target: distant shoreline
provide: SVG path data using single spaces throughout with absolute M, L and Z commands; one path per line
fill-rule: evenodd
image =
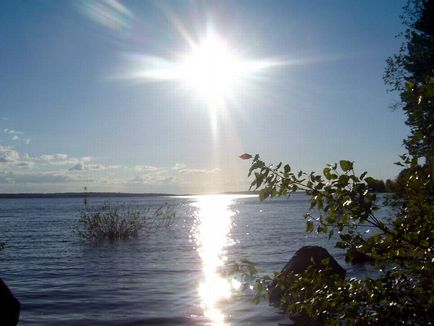
M 0 193 L 0 199 L 17 198 L 84 198 L 113 197 L 146 197 L 169 196 L 191 196 L 196 194 L 181 194 L 159 193 L 133 193 L 111 192 L 66 192 L 62 193 Z M 257 192 L 251 191 L 244 191 L 240 192 L 225 192 L 219 194 L 257 194 Z
M 164 196 L 177 196 L 173 194 L 161 193 L 126 193 L 104 192 L 66 192 L 64 193 L 0 193 L 0 198 L 72 198 L 107 197 L 141 197 Z

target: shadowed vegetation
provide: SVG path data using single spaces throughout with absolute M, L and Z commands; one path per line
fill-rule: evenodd
M 364 173 L 356 174 L 353 162 L 342 159 L 338 164 L 329 164 L 319 173 L 294 172 L 289 164 L 268 165 L 257 156 L 253 158 L 249 173 L 254 177 L 250 187 L 259 191 L 259 199 L 264 200 L 270 197 L 286 196 L 293 192 L 302 191 L 310 198 L 310 211 L 305 214 L 307 232 L 326 233 L 332 240 L 337 235 L 336 247 L 345 251 L 347 261 L 354 263 L 371 263 L 371 274 L 363 278 L 343 279 L 330 277 L 323 271 L 310 268 L 299 274 L 276 273 L 273 277 L 267 276 L 257 279 L 256 270 L 249 261 L 243 261 L 235 266 L 237 270 L 243 273 L 246 280 L 256 280 L 257 300 L 270 294 L 267 290 L 272 282 L 277 282 L 282 294 L 278 303 L 279 307 L 291 316 L 303 314 L 320 325 L 432 325 L 434 318 L 434 274 L 432 269 L 434 261 L 434 88 L 434 0 L 414 0 L 408 2 L 404 16 L 407 28 L 403 35 L 405 39 L 400 52 L 389 60 L 385 75 L 385 81 L 392 89 L 400 92 L 401 106 L 406 116 L 406 123 L 410 128 L 410 135 L 403 141 L 407 151 L 396 164 L 404 168 L 395 182 L 389 181 L 387 186 L 393 192 L 382 205 L 390 208 L 387 216 L 381 218 L 378 213 L 381 204 L 374 191 L 383 191 L 385 185 Z M 252 159 L 251 154 L 242 154 L 241 159 Z
M 234 267 L 243 274 L 244 279 L 256 283 L 256 303 L 262 298 L 268 298 L 268 287 L 276 281 L 282 293 L 278 306 L 291 316 L 302 314 L 327 325 L 377 325 L 383 323 L 390 325 L 430 325 L 433 318 L 434 289 L 432 265 L 434 260 L 433 241 L 434 183 L 428 165 L 419 165 L 417 159 L 403 155 L 401 164 L 407 166 L 408 172 L 402 192 L 386 198 L 384 205 L 393 208 L 388 216 L 380 218 L 377 213 L 380 203 L 375 194 L 370 192 L 370 184 L 376 180 L 367 176 L 366 172 L 359 175 L 354 172 L 353 162 L 342 160 L 339 164 L 327 165 L 322 174 L 299 172 L 293 173 L 289 165 L 268 165 L 255 155 L 249 172 L 255 176 L 251 187 L 259 190 L 259 199 L 264 200 L 270 197 L 286 196 L 295 191 L 304 191 L 310 197 L 310 211 L 305 214 L 307 232 L 327 233 L 330 238 L 337 234 L 336 247 L 345 250 L 347 261 L 354 263 L 366 262 L 372 265 L 373 275 L 363 278 L 340 279 L 331 277 L 324 271 L 309 269 L 299 274 L 289 274 L 277 273 L 272 276 L 259 277 L 249 261 L 244 261 Z
M 174 222 L 176 218 L 176 211 L 174 207 L 166 204 L 158 208 L 153 212 L 149 209 L 141 210 L 129 208 L 123 209 L 115 208 L 106 203 L 100 208 L 95 210 L 91 210 L 85 200 L 85 209 L 82 211 L 75 231 L 80 238 L 87 242 L 97 242 L 105 240 L 111 241 L 122 240 L 137 237 L 140 232 L 149 233 L 155 232 L 161 228 L 166 228 L 171 226 Z

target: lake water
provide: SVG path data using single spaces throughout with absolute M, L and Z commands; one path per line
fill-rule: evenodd
M 78 198 L 22 199 L 0 199 L 0 240 L 7 242 L 7 246 L 0 254 L 0 274 L 22 304 L 20 325 L 204 325 L 218 326 L 291 324 L 290 320 L 276 309 L 265 303 L 257 305 L 252 304 L 253 293 L 240 290 L 233 278 L 221 274 L 221 266 L 227 261 L 246 258 L 255 263 L 261 272 L 280 271 L 296 250 L 307 243 L 325 245 L 350 274 L 355 272 L 342 262 L 342 253 L 335 250 L 331 244 L 316 235 L 306 235 L 303 215 L 308 209 L 307 196 L 296 194 L 287 199 L 270 200 L 261 204 L 256 196 L 229 195 L 172 197 L 90 198 L 90 206 L 97 206 L 109 201 L 112 206 L 139 208 L 155 208 L 165 203 L 177 205 L 177 217 L 174 226 L 149 235 L 141 234 L 137 239 L 97 245 L 82 244 L 73 232 L 84 202 Z

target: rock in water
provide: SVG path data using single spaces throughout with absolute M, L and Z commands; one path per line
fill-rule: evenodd
M 340 266 L 338 262 L 333 258 L 325 248 L 318 246 L 304 246 L 295 253 L 294 255 L 284 267 L 280 274 L 284 278 L 290 274 L 302 274 L 309 266 L 313 266 L 315 270 L 323 272 L 325 276 L 338 275 L 339 278 L 345 278 L 346 270 Z M 270 285 L 268 289 L 269 293 L 269 302 L 275 305 L 280 305 L 280 301 L 282 294 L 279 286 L 277 280 L 274 280 Z M 322 325 L 317 321 L 309 319 L 305 314 L 291 315 L 290 317 L 295 323 L 295 325 Z M 326 259 L 328 259 L 328 264 L 326 265 L 322 262 Z
M 0 279 L 0 325 L 5 326 L 14 326 L 18 324 L 20 309 L 20 304 L 18 300 L 14 296 L 2 279 Z
M 312 265 L 312 259 L 313 261 L 313 265 L 316 270 L 322 270 L 326 272 L 326 275 L 338 274 L 342 278 L 344 278 L 346 274 L 346 270 L 340 266 L 338 262 L 333 258 L 325 248 L 318 246 L 305 246 L 299 249 L 285 266 L 281 273 L 286 273 L 290 272 L 298 274 L 303 273 L 308 267 Z M 324 265 L 321 261 L 325 259 L 329 259 L 328 265 Z

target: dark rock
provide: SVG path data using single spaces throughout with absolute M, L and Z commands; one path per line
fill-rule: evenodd
M 18 324 L 20 309 L 20 304 L 18 300 L 14 296 L 2 279 L 0 279 L 0 325 L 5 326 L 14 326 Z
M 309 266 L 313 266 L 315 270 L 323 272 L 326 277 L 336 275 L 340 278 L 345 278 L 346 270 L 340 266 L 338 262 L 331 256 L 327 250 L 319 246 L 305 246 L 298 250 L 285 266 L 282 270 L 280 275 L 284 278 L 290 274 L 302 274 Z M 275 279 L 268 288 L 269 300 L 273 305 L 279 306 L 282 293 L 277 281 Z M 295 325 L 320 325 L 322 324 L 318 321 L 310 319 L 306 314 L 302 313 L 295 315 L 291 315 L 290 318 L 294 321 Z M 328 259 L 328 263 L 327 265 L 322 262 L 326 259 Z
M 331 256 L 327 250 L 319 246 L 304 246 L 295 253 L 294 255 L 284 267 L 281 272 L 282 277 L 291 273 L 300 274 L 304 272 L 309 266 L 313 265 L 315 269 L 324 271 L 326 276 L 337 274 L 341 279 L 345 278 L 346 270 L 340 266 L 338 262 Z M 281 293 L 276 281 L 273 281 L 269 288 L 269 299 L 271 303 L 275 304 L 280 302 Z M 329 259 L 328 265 L 321 263 L 325 259 Z
M 326 272 L 326 275 L 338 274 L 340 277 L 344 278 L 346 274 L 346 270 L 340 266 L 338 262 L 333 258 L 325 248 L 318 246 L 304 246 L 296 252 L 289 262 L 285 266 L 282 271 L 282 273 L 286 273 L 290 272 L 298 274 L 303 273 L 308 267 L 312 265 L 312 261 L 313 259 L 313 264 L 316 270 L 322 270 Z M 329 259 L 328 265 L 323 264 L 321 260 Z

